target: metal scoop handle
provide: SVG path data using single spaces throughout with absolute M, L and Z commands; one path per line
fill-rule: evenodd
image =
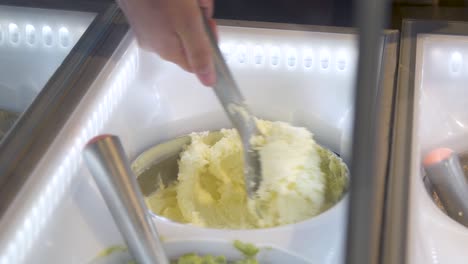
M 222 105 L 232 123 L 239 133 L 244 147 L 245 175 L 245 180 L 248 196 L 253 197 L 259 186 L 261 179 L 261 170 L 260 163 L 257 151 L 253 149 L 250 139 L 258 133 L 257 127 L 254 118 L 246 104 L 244 99 L 228 67 L 225 62 L 220 50 L 213 32 L 206 17 L 202 15 L 205 29 L 210 41 L 213 60 L 216 72 L 216 82 L 213 88 L 215 93 Z
M 156 228 L 149 215 L 141 193 L 138 187 L 136 178 L 131 170 L 130 166 L 120 141 L 118 137 L 110 135 L 104 135 L 95 138 L 88 143 L 84 151 L 84 159 L 87 164 L 106 203 L 129 248 L 131 253 L 138 263 L 145 264 L 169 264 L 157 232 Z
M 438 196 L 446 210 L 448 215 L 460 223 L 468 227 L 468 182 L 465 176 L 457 154 L 452 152 L 448 157 L 436 163 L 429 165 L 425 165 L 425 169 L 428 177 Z

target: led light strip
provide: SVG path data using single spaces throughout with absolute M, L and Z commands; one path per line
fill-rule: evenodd
M 52 47 L 71 48 L 72 43 L 74 42 L 68 28 L 64 26 L 57 28 L 53 28 L 47 24 L 39 27 L 29 24 L 20 25 L 17 23 L 12 22 L 8 24 L 0 24 L 0 45 L 7 45 L 15 47 L 22 45 L 34 47 L 40 46 L 49 48 Z
M 110 84 L 110 89 L 104 89 L 104 95 L 96 97 L 101 99 L 95 99 L 94 106 L 89 108 L 92 112 L 82 115 L 90 117 L 85 121 L 76 125 L 81 128 L 76 132 L 77 138 L 63 160 L 58 162 L 61 166 L 52 173 L 53 175 L 46 184 L 39 197 L 32 206 L 29 214 L 19 226 L 12 240 L 9 241 L 4 252 L 0 259 L 0 264 L 8 264 L 21 262 L 27 254 L 34 242 L 37 238 L 59 203 L 67 192 L 71 182 L 76 175 L 82 163 L 81 151 L 86 143 L 88 141 L 102 130 L 123 97 L 129 88 L 129 85 L 136 75 L 138 67 L 138 50 L 134 41 L 121 59 L 111 76 L 103 86 L 107 88 Z M 74 135 L 68 135 L 68 137 L 74 137 Z
M 227 63 L 234 65 L 246 65 L 256 67 L 266 67 L 275 68 L 284 67 L 290 70 L 298 69 L 311 70 L 320 70 L 325 71 L 333 69 L 337 71 L 346 71 L 355 65 L 350 51 L 344 49 L 334 50 L 325 49 L 315 50 L 311 48 L 299 49 L 291 47 L 277 45 L 261 44 L 249 45 L 240 43 L 236 44 L 225 42 L 220 43 L 220 49 Z

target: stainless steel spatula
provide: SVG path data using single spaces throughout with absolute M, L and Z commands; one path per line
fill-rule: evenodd
M 206 18 L 202 15 L 205 28 L 210 40 L 213 60 L 216 72 L 216 82 L 213 88 L 217 97 L 221 103 L 233 125 L 240 135 L 243 144 L 244 160 L 245 183 L 248 195 L 251 199 L 255 195 L 261 181 L 261 166 L 258 153 L 253 147 L 250 140 L 258 133 L 254 118 L 246 104 L 244 99 L 226 64 L 217 44 L 216 39 Z

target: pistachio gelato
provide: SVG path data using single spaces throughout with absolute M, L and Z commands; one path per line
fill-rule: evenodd
M 227 261 L 225 256 L 215 256 L 209 255 L 201 256 L 197 254 L 193 253 L 185 254 L 187 255 L 182 256 L 176 260 L 172 261 L 171 264 L 258 264 L 260 263 L 256 260 L 256 256 L 260 249 L 252 244 L 248 243 L 244 243 L 238 240 L 235 240 L 233 246 L 240 252 L 244 255 L 244 259 L 232 261 Z
M 244 256 L 241 259 L 229 261 L 226 257 L 221 255 L 217 256 L 213 255 L 202 255 L 195 253 L 188 253 L 170 261 L 171 264 L 259 264 L 256 258 L 257 254 L 259 253 L 260 249 L 254 245 L 249 243 L 244 243 L 238 240 L 234 240 L 233 246 Z M 99 253 L 96 259 L 101 259 L 109 256 L 114 253 L 121 252 L 125 252 L 128 250 L 127 247 L 120 245 L 116 245 L 108 248 Z M 131 260 L 126 263 L 129 264 L 137 264 L 137 261 Z
M 158 215 L 164 216 L 178 222 L 187 223 L 205 227 L 242 229 L 270 227 L 298 222 L 312 217 L 329 208 L 340 199 L 347 186 L 347 169 L 343 162 L 331 152 L 323 148 L 314 141 L 312 133 L 304 128 L 291 126 L 287 123 L 256 120 L 260 134 L 250 140 L 258 151 L 262 169 L 262 180 L 255 199 L 249 199 L 245 190 L 241 139 L 235 129 L 224 129 L 216 134 L 206 132 L 191 134 L 191 143 L 186 146 L 180 156 L 178 180 L 167 187 L 161 184 L 156 192 L 146 198 L 149 208 Z

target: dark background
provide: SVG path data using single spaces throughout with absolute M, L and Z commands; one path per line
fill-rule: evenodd
M 354 26 L 354 13 L 353 6 L 360 1 L 354 0 L 215 0 L 215 17 L 223 19 L 245 20 L 256 21 L 333 26 Z M 400 29 L 402 19 L 409 18 L 436 20 L 447 20 L 468 21 L 468 0 L 394 0 L 388 1 L 387 8 L 385 28 Z M 0 0 L 0 4 L 5 4 L 39 6 L 47 6 L 52 5 L 67 6 L 80 7 L 86 10 L 86 6 L 91 6 L 104 3 L 115 2 L 115 0 Z
M 275 22 L 301 24 L 307 24 L 333 26 L 354 26 L 354 15 L 353 7 L 357 0 L 215 0 L 215 18 Z M 436 20 L 453 20 L 468 21 L 468 0 L 417 0 L 407 1 L 396 0 L 392 1 L 388 1 L 387 14 L 385 28 L 400 29 L 402 19 L 407 18 L 414 18 Z
M 352 26 L 353 0 L 215 0 L 215 17 L 219 18 L 274 22 L 302 24 L 326 25 L 343 26 Z

